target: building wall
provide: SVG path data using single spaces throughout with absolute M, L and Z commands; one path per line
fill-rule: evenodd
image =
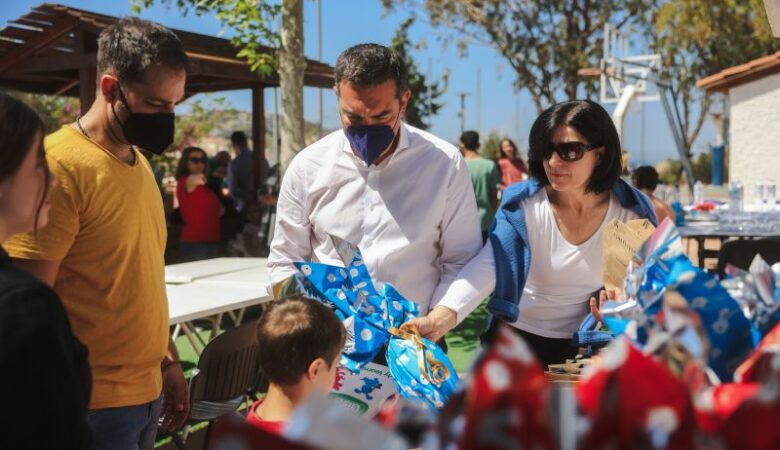
M 730 121 L 729 134 L 730 144 L 729 167 L 729 180 L 743 183 L 746 203 L 753 202 L 755 184 L 759 182 L 774 183 L 780 192 L 780 74 L 775 74 L 734 87 L 729 91 L 730 107 Z

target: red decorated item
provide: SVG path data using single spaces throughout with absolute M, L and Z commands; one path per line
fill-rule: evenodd
M 208 432 L 206 450 L 230 450 L 234 449 L 257 450 L 273 449 L 278 450 L 315 450 L 314 448 L 303 444 L 290 441 L 278 434 L 258 428 L 247 423 L 238 416 L 228 416 L 213 423 Z
M 465 396 L 465 413 L 466 424 L 456 447 L 461 450 L 500 450 L 512 448 L 554 449 L 548 413 L 550 387 L 538 362 L 522 339 L 503 324 L 497 331 L 493 342 L 477 363 Z
M 743 449 L 765 450 L 780 449 L 780 380 L 780 324 L 764 337 L 759 346 L 743 364 L 735 372 L 736 383 L 720 384 L 695 395 L 695 400 L 697 421 L 700 429 L 714 439 L 724 444 L 726 448 L 734 450 Z
M 770 378 L 780 379 L 780 324 L 778 324 L 762 339 L 759 345 L 743 363 L 739 366 L 735 372 L 735 380 L 739 382 L 749 382 L 753 381 L 760 382 L 768 380 Z
M 636 448 L 673 449 L 693 449 L 695 424 L 692 404 L 686 386 L 663 365 L 638 351 L 626 338 L 616 338 L 602 353 L 602 363 L 589 369 L 577 387 L 576 395 L 581 409 L 590 422 L 590 427 L 583 438 L 580 448 L 584 450 L 603 449 L 627 450 Z

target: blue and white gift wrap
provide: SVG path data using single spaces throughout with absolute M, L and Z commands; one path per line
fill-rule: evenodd
M 432 359 L 436 365 L 446 367 L 450 375 L 441 383 L 432 383 L 430 373 L 421 373 L 418 363 L 418 341 L 391 336 L 390 330 L 397 330 L 406 322 L 420 314 L 418 304 L 404 298 L 390 283 L 383 283 L 380 290 L 376 289 L 359 250 L 355 248 L 349 254 L 351 261 L 346 268 L 314 262 L 298 262 L 294 264 L 300 273 L 296 275 L 297 285 L 304 290 L 307 297 L 325 303 L 335 311 L 347 330 L 347 341 L 342 352 L 341 365 L 354 373 L 373 360 L 387 343 L 387 361 L 399 393 L 402 397 L 423 401 L 432 406 L 442 406 L 454 390 L 458 380 L 455 370 L 444 352 L 434 343 L 423 338 L 426 370 L 431 370 L 427 360 Z
M 663 294 L 669 289 L 677 291 L 700 318 L 710 345 L 706 363 L 722 381 L 731 381 L 736 368 L 755 347 L 755 330 L 753 325 L 743 313 L 740 306 L 719 283 L 717 279 L 697 267 L 683 254 L 679 245 L 679 234 L 670 222 L 665 221 L 637 253 L 636 258 L 639 264 L 629 270 L 626 276 L 626 291 L 629 301 L 635 303 L 633 309 L 605 308 L 602 312 L 605 322 L 615 335 L 630 327 L 628 323 L 633 321 L 638 331 L 634 337 L 639 345 L 647 344 L 648 334 L 657 331 L 656 316 L 661 310 Z
M 440 347 L 428 339 L 413 335 L 411 339 L 396 336 L 391 337 L 388 343 L 387 352 L 387 360 L 397 389 L 401 396 L 416 401 L 422 401 L 434 409 L 443 407 L 446 401 L 458 388 L 459 382 L 456 372 L 450 360 Z
M 408 320 L 418 316 L 419 309 L 417 304 L 406 299 L 386 282 L 378 293 L 363 262 L 361 252 L 357 249 L 350 264 L 347 268 L 312 262 L 299 262 L 295 264 L 303 278 L 302 285 L 310 297 L 323 302 L 332 307 L 344 324 L 348 334 L 347 343 L 342 354 L 341 364 L 354 372 L 375 358 L 389 338 L 388 330 L 392 327 L 399 327 Z

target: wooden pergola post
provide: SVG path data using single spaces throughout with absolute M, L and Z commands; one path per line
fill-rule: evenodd
M 86 113 L 94 102 L 97 90 L 96 67 L 84 67 L 78 69 L 79 83 L 80 113 L 82 115 Z M 82 29 L 78 25 L 75 31 L 76 47 L 77 52 L 81 55 L 97 51 L 97 36 Z
M 252 87 L 252 138 L 254 150 L 253 155 L 253 170 L 256 189 L 260 189 L 268 175 L 265 170 L 266 164 L 263 163 L 266 159 L 265 154 L 265 122 L 264 99 L 264 86 L 259 84 Z

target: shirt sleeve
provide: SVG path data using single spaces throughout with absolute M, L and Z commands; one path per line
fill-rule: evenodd
M 18 234 L 6 241 L 3 246 L 11 257 L 21 259 L 26 259 L 56 261 L 64 259 L 73 244 L 80 228 L 79 212 L 80 196 L 71 174 L 63 168 L 61 164 L 49 158 L 49 168 L 52 174 L 57 177 L 58 183 L 49 190 L 49 200 L 51 204 L 48 214 L 48 222 L 46 226 L 38 230 L 37 234 L 33 232 Z
M 440 264 L 441 275 L 438 284 L 434 290 L 430 304 L 432 308 L 437 306 L 460 271 L 480 250 L 482 242 L 479 218 L 472 182 L 465 163 L 458 154 L 454 161 L 455 171 L 449 183 L 439 243 L 441 249 Z
M 277 216 L 273 240 L 271 246 L 267 266 L 272 284 L 283 280 L 296 273 L 294 262 L 311 260 L 312 253 L 311 238 L 311 226 L 306 209 L 307 193 L 307 183 L 304 169 L 295 158 L 291 164 L 282 181 L 276 209 Z
M 488 242 L 482 249 L 460 272 L 447 289 L 438 305 L 444 306 L 456 312 L 458 323 L 462 322 L 495 288 L 495 260 L 492 245 Z

